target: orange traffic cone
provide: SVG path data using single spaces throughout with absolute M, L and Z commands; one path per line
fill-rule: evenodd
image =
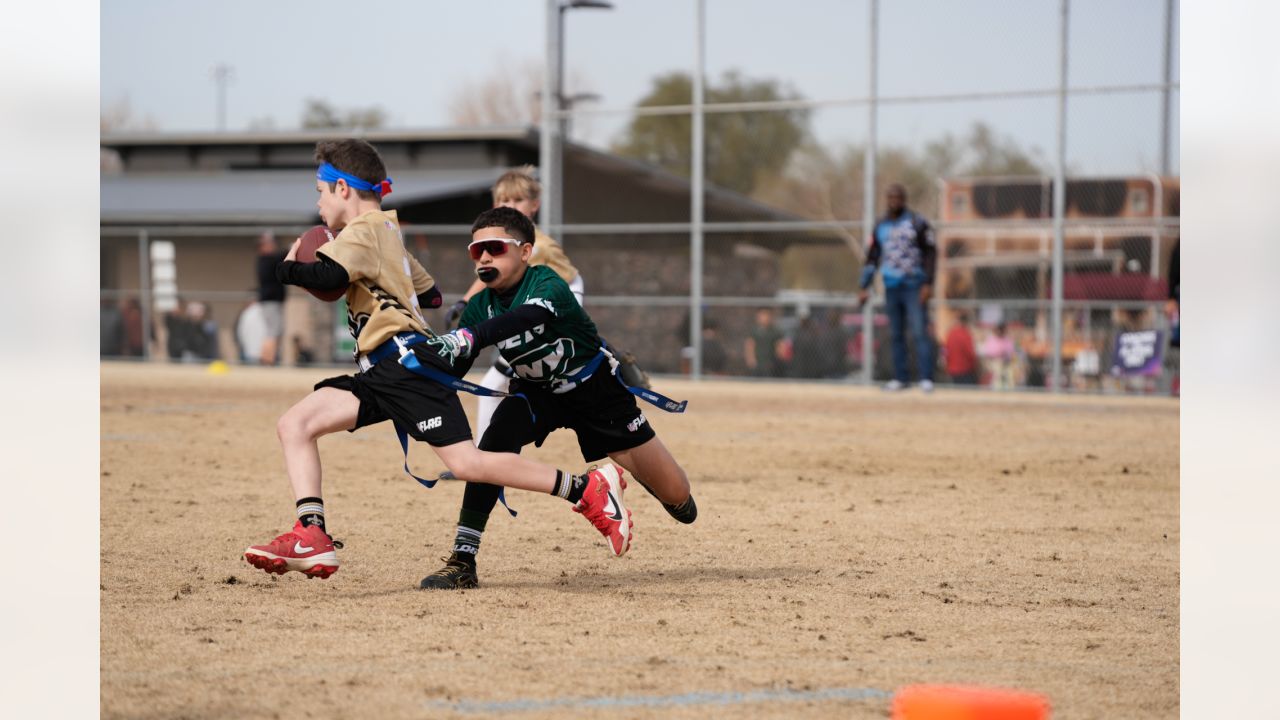
M 1022 691 L 974 686 L 944 685 L 921 685 L 905 686 L 896 692 L 892 705 L 892 720 L 1048 720 L 1050 709 L 1048 699 L 1041 695 Z

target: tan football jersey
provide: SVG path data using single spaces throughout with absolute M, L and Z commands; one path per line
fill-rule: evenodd
M 533 253 L 529 261 L 529 265 L 547 265 L 568 284 L 578 275 L 578 271 L 570 262 L 559 243 L 550 236 L 544 233 L 539 229 L 535 229 L 536 236 Z
M 405 250 L 395 210 L 367 212 L 354 219 L 331 241 L 316 250 L 344 267 L 352 280 L 346 295 L 349 328 L 356 340 L 358 353 L 367 353 L 400 332 L 431 332 L 421 314 L 416 296 L 434 286 L 434 281 L 417 260 Z

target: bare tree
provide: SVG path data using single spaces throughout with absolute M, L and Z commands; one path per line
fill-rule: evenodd
M 491 125 L 538 125 L 541 119 L 542 68 L 532 64 L 517 64 L 508 71 L 501 71 L 477 82 L 467 83 L 454 93 L 450 106 L 450 118 L 455 125 L 467 127 Z M 511 64 L 503 62 L 502 66 L 511 67 Z
M 129 97 L 126 95 L 100 108 L 100 134 L 104 135 L 117 132 L 146 131 L 155 131 L 159 126 L 151 116 L 137 117 L 134 113 Z M 116 151 L 100 147 L 100 172 L 110 174 L 120 172 L 123 168 L 121 159 Z
M 962 137 L 948 134 L 918 150 L 899 147 L 880 147 L 877 159 L 877 185 L 874 195 L 879 201 L 891 183 L 905 185 L 913 206 L 928 216 L 936 217 L 938 210 L 936 179 L 956 175 L 1037 175 L 1045 173 L 1047 165 L 1036 148 L 1025 150 L 1013 140 L 982 123 L 975 123 Z M 849 146 L 829 151 L 813 143 L 807 143 L 795 151 L 783 172 L 766 177 L 752 194 L 755 199 L 815 220 L 858 220 L 876 212 L 876 208 L 863 209 L 865 147 Z M 859 231 L 842 231 L 845 241 L 858 257 L 862 257 L 865 248 Z
M 251 119 L 248 124 L 249 131 L 271 131 L 275 129 L 275 118 L 269 115 L 265 115 Z
M 463 127 L 541 125 L 542 66 L 535 63 L 512 63 L 500 58 L 500 70 L 477 82 L 467 82 L 454 93 L 450 105 L 450 119 L 455 125 Z M 581 95 L 594 95 L 587 91 L 590 84 L 583 73 L 574 70 L 566 77 L 564 95 L 568 98 L 582 99 Z M 566 125 L 570 137 L 581 140 L 591 137 L 595 128 L 590 117 L 578 117 Z
M 149 131 L 156 130 L 158 125 L 152 116 L 137 117 L 134 113 L 130 99 L 127 94 L 112 102 L 103 106 L 100 112 L 100 132 L 104 134 L 114 132 L 137 131 Z
M 305 129 L 354 128 L 366 129 L 383 127 L 386 121 L 386 113 L 378 106 L 341 110 L 325 100 L 308 98 L 301 119 L 301 127 Z

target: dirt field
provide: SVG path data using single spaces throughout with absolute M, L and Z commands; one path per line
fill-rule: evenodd
M 969 682 L 1030 689 L 1050 696 L 1056 718 L 1170 718 L 1179 712 L 1179 420 L 1176 400 L 1033 397 L 940 391 L 929 397 L 841 386 L 661 381 L 658 390 L 691 401 L 685 416 L 645 413 L 688 472 L 702 513 L 694 526 L 679 526 L 637 485 L 626 496 L 635 516 L 635 541 L 627 557 L 614 559 L 590 525 L 558 498 L 511 492 L 519 519 L 495 514 L 484 537 L 478 591 L 427 594 L 416 585 L 450 550 L 462 487 L 456 484 L 425 490 L 401 472 L 399 447 L 389 425 L 322 439 L 329 527 L 344 543 L 341 572 L 327 581 L 271 576 L 244 563 L 243 548 L 269 540 L 293 524 L 293 502 L 273 428 L 277 416 L 331 371 L 243 369 L 218 377 L 193 366 L 105 364 L 101 375 L 101 699 L 104 718 L 312 717 L 429 718 L 513 714 L 519 717 L 886 717 L 893 689 L 919 682 Z M 561 432 L 532 456 L 575 471 L 583 466 L 571 434 Z M 410 454 L 419 475 L 443 469 L 424 444 Z

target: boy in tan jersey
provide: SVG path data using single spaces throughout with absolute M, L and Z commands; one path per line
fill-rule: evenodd
M 421 305 L 439 307 L 440 299 L 434 280 L 411 254 L 405 252 L 395 210 L 365 212 L 347 224 L 338 237 L 317 249 L 317 253 L 346 269 L 351 280 L 347 289 L 348 327 L 357 341 L 357 355 L 362 357 L 401 332 L 428 332 L 420 310 Z M 296 259 L 296 242 L 286 258 L 286 262 Z M 409 298 L 407 306 L 402 298 Z
M 280 281 L 316 290 L 347 289 L 348 323 L 357 343 L 359 374 L 325 379 L 280 418 L 277 429 L 299 516 L 292 530 L 263 545 L 248 547 L 244 556 L 253 566 L 279 575 L 291 570 L 313 577 L 329 578 L 339 567 L 334 543 L 325 526 L 318 437 L 343 430 L 351 431 L 389 419 L 412 438 L 427 442 L 453 474 L 493 484 L 555 494 L 570 501 L 605 537 L 615 557 L 626 552 L 630 542 L 630 512 L 622 505 L 623 478 L 612 464 L 578 477 L 510 453 L 482 453 L 473 443 L 465 415 L 453 387 L 427 379 L 408 368 L 421 365 L 455 378 L 465 374 L 476 350 L 511 334 L 499 317 L 466 330 L 437 335 L 428 328 L 419 311 L 421 304 L 440 305 L 432 277 L 405 251 L 395 213 L 381 210 L 381 197 L 390 191 L 391 182 L 376 149 L 360 139 L 318 142 L 316 151 L 318 206 L 322 221 L 340 234 L 317 251 L 317 263 L 297 263 L 298 239 L 276 271 Z

